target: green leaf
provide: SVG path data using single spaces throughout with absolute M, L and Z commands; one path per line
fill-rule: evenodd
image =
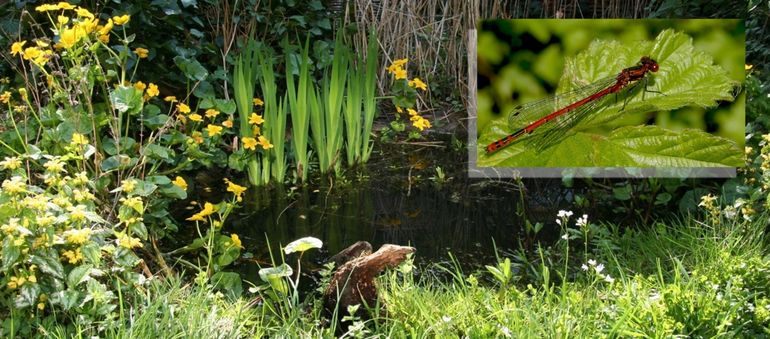
M 175 185 L 168 185 L 160 188 L 159 192 L 165 196 L 173 198 L 182 200 L 187 198 L 187 192 L 183 189 Z
M 479 153 L 478 166 L 517 167 L 703 167 L 740 166 L 742 152 L 736 142 L 696 130 L 672 131 L 655 126 L 616 126 L 625 117 L 646 120 L 646 114 L 657 111 L 666 111 L 688 106 L 712 107 L 719 101 L 732 101 L 735 82 L 728 78 L 726 71 L 715 64 L 710 55 L 694 50 L 690 36 L 666 29 L 655 40 L 627 46 L 614 41 L 594 41 L 585 52 L 567 61 L 558 92 L 567 92 L 585 84 L 616 75 L 621 70 L 636 64 L 642 56 L 649 56 L 659 62 L 660 70 L 648 76 L 648 89 L 662 93 L 643 92 L 643 84 L 620 93 L 627 97 L 623 100 L 606 97 L 598 109 L 567 131 L 560 131 L 553 142 L 548 132 L 552 125 L 545 125 L 530 135 L 523 137 L 498 152 L 488 155 L 484 147 L 512 133 L 506 117 L 494 121 L 479 133 L 477 149 Z
M 229 296 L 233 298 L 237 298 L 241 295 L 243 291 L 241 278 L 237 273 L 233 272 L 218 272 L 211 276 L 210 281 L 214 283 L 215 288 L 226 291 Z
M 52 276 L 59 279 L 64 279 L 64 271 L 62 266 L 58 259 L 58 254 L 54 249 L 49 249 L 48 253 L 44 253 L 44 256 L 38 255 L 33 255 L 31 259 L 32 263 L 38 266 L 38 268 L 41 272 Z
M 33 306 L 37 303 L 37 300 L 40 293 L 40 285 L 35 283 L 28 283 L 23 285 L 20 289 L 19 293 L 16 297 L 14 301 L 14 306 L 20 309 Z
M 180 69 L 186 75 L 188 79 L 196 81 L 202 81 L 208 76 L 208 72 L 197 60 L 193 59 L 187 59 L 180 56 L 176 56 L 173 60 Z
M 165 147 L 155 144 L 150 144 L 145 147 L 144 153 L 147 157 L 160 160 L 169 160 L 171 155 L 174 152 Z
M 90 279 L 89 272 L 93 267 L 92 265 L 88 264 L 87 265 L 83 265 L 73 268 L 71 272 L 68 274 L 67 281 L 69 288 L 74 288 L 78 285 L 89 280 Z
M 143 99 L 142 92 L 133 87 L 123 86 L 119 86 L 118 88 L 110 93 L 110 99 L 113 109 L 123 114 L 127 113 L 131 115 L 134 115 L 141 111 L 143 107 Z
M 3 246 L 3 262 L 2 271 L 6 272 L 15 264 L 21 253 L 18 246 L 13 245 L 13 241 L 10 237 L 6 237 Z

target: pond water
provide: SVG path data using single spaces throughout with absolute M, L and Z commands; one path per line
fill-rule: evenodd
M 234 269 L 242 273 L 245 278 L 254 281 L 260 266 L 271 265 L 268 247 L 277 256 L 279 247 L 301 237 L 312 236 L 324 241 L 324 249 L 309 251 L 306 255 L 311 269 L 317 268 L 324 259 L 360 240 L 369 241 L 376 248 L 385 243 L 414 246 L 417 250 L 415 263 L 447 262 L 450 252 L 464 268 L 473 269 L 494 262 L 495 246 L 500 250 L 518 248 L 520 243 L 527 241 L 524 232 L 521 211 L 525 210 L 530 222 L 540 221 L 552 224 L 558 209 L 569 204 L 565 200 L 569 195 L 558 181 L 525 182 L 527 207 L 521 205 L 520 187 L 512 181 L 471 180 L 465 175 L 466 155 L 463 149 L 451 150 L 448 142 L 432 144 L 391 144 L 383 150 L 378 148 L 365 168 L 353 171 L 343 179 L 321 185 L 308 185 L 304 187 L 276 187 L 269 189 L 249 189 L 241 207 L 231 214 L 223 229 L 225 234 L 237 233 L 243 241 L 245 259 L 239 261 Z M 218 201 L 220 193 L 203 191 L 198 200 Z M 198 179 L 210 182 L 213 188 L 221 180 L 199 175 Z

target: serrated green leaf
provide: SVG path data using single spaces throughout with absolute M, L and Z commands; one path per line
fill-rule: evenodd
M 694 50 L 690 36 L 671 30 L 664 30 L 655 40 L 627 46 L 614 41 L 594 41 L 586 51 L 567 61 L 558 92 L 567 92 L 585 84 L 616 75 L 621 70 L 636 64 L 642 56 L 649 56 L 659 62 L 660 70 L 648 77 L 647 90 L 661 93 L 645 92 L 644 84 L 622 91 L 623 99 L 604 98 L 601 106 L 569 130 L 563 131 L 556 142 L 544 145 L 544 137 L 552 126 L 546 124 L 531 135 L 521 138 L 509 146 L 491 155 L 486 154 L 485 147 L 513 132 L 508 125 L 507 117 L 491 122 L 479 135 L 477 148 L 479 153 L 478 166 L 515 167 L 696 167 L 741 166 L 741 148 L 733 141 L 717 137 L 701 131 L 691 130 L 676 132 L 653 126 L 628 126 L 618 129 L 615 124 L 624 116 L 642 116 L 650 112 L 671 110 L 687 106 L 712 107 L 719 101 L 732 101 L 735 82 L 728 78 L 726 71 L 715 64 L 710 55 Z M 613 131 L 607 135 L 602 130 Z M 536 145 L 543 149 L 536 152 Z

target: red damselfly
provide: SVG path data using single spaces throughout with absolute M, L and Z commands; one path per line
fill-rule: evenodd
M 624 69 L 616 76 L 600 80 L 570 92 L 557 95 L 548 98 L 518 106 L 509 114 L 509 125 L 513 133 L 488 145 L 486 149 L 487 154 L 493 153 L 507 146 L 524 136 L 530 134 L 547 123 L 556 120 L 543 136 L 543 139 L 548 140 L 561 137 L 578 122 L 602 106 L 606 97 L 610 94 L 617 93 L 628 87 L 639 83 L 650 72 L 657 72 L 659 68 L 658 62 L 649 57 L 643 56 L 637 65 Z

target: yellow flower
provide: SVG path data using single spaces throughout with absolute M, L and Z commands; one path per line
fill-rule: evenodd
M 101 43 L 105 44 L 109 43 L 109 39 L 111 37 L 108 35 L 100 35 L 99 34 L 98 39 Z
M 223 122 L 222 121 L 222 126 L 229 128 L 232 128 L 233 124 L 233 120 L 229 119 Z
M 242 140 L 244 149 L 256 150 L 257 141 L 255 138 L 249 137 L 244 137 Z
M 72 136 L 72 140 L 71 143 L 75 145 L 87 145 L 89 142 L 86 136 L 83 135 L 79 133 L 75 132 Z
M 112 19 L 108 19 L 107 23 L 103 26 L 98 29 L 98 33 L 101 35 L 106 35 L 110 32 L 113 27 L 113 21 Z
M 192 121 L 199 122 L 203 121 L 202 116 L 196 113 L 192 113 L 194 114 L 191 114 L 187 117 Z
M 394 61 L 387 69 L 388 72 L 395 75 L 398 70 L 403 70 L 403 66 L 408 62 L 408 59 L 404 58 L 405 59 L 399 59 Z
M 211 124 L 210 124 L 206 127 L 209 137 L 212 137 L 217 135 L 222 132 L 223 128 L 223 127 Z
M 86 9 L 81 7 L 77 7 L 75 10 L 75 11 L 79 17 L 84 17 L 90 19 L 94 19 L 94 15 L 89 11 Z
M 115 232 L 117 233 L 117 237 L 116 241 L 119 246 L 129 249 L 132 249 L 137 247 L 141 247 L 143 246 L 140 239 L 131 237 L 126 234 L 123 232 Z
M 261 124 L 265 121 L 264 120 L 262 117 L 262 116 L 255 114 L 257 113 L 252 113 L 249 119 L 249 123 L 252 124 L 257 124 L 255 125 Z
M 137 181 L 134 179 L 130 179 L 126 180 L 123 180 L 121 184 L 121 188 L 123 192 L 129 193 L 133 192 L 136 187 Z
M 403 113 L 403 109 L 399 106 L 396 106 L 397 112 L 399 113 Z
M 69 2 L 60 2 L 56 5 L 57 9 L 67 10 L 71 10 L 77 7 L 73 5 L 68 3 Z
M 427 90 L 427 84 L 418 78 L 415 78 L 407 83 L 411 87 L 417 88 L 421 89 L 425 91 Z
M 92 230 L 88 228 L 84 228 L 77 230 L 69 230 L 64 233 L 65 239 L 67 243 L 78 245 L 82 245 L 88 241 L 92 232 Z
M 264 104 L 264 102 L 259 98 L 253 98 L 253 104 L 256 106 L 263 106 Z
M 149 83 L 148 88 L 146 92 L 147 96 L 151 98 L 159 95 L 159 91 L 158 86 L 152 83 Z
M 144 91 L 145 90 L 147 86 L 143 82 L 139 81 L 134 84 L 134 88 L 140 91 Z
M 164 101 L 169 102 L 176 102 L 177 100 L 178 99 L 174 96 L 166 96 L 164 99 Z
M 8 288 L 13 289 L 15 289 L 21 287 L 26 281 L 27 280 L 23 277 L 16 277 L 14 276 L 10 278 L 8 283 L 7 284 Z
M 747 64 L 745 64 L 745 70 L 748 71 L 752 69 L 753 67 L 753 65 Z
M 258 141 L 259 139 L 259 143 L 265 150 L 275 147 L 263 136 L 259 136 Z
M 252 129 L 253 134 L 255 135 L 259 135 L 261 132 L 261 130 L 259 126 L 253 126 Z
M 203 143 L 204 139 L 203 141 L 202 133 L 199 131 L 194 131 L 191 136 L 192 139 L 198 144 L 199 144 Z
M 21 167 L 22 163 L 17 157 L 5 157 L 3 161 L 0 161 L 0 167 L 1 167 L 6 170 L 14 170 Z
M 7 91 L 5 91 L 1 94 L 0 95 L 0 103 L 8 104 L 10 100 L 11 96 L 11 92 Z
M 13 43 L 11 49 L 11 53 L 12 55 L 16 55 L 20 53 L 23 55 L 23 47 L 26 43 L 26 40 L 22 41 Z
M 233 193 L 236 197 L 238 202 L 242 200 L 242 194 L 246 191 L 246 187 L 241 186 L 236 184 L 232 182 L 228 179 L 224 177 L 224 180 L 228 187 L 227 186 L 227 191 Z
M 230 235 L 233 245 L 239 248 L 243 248 L 242 243 L 237 234 L 234 233 Z
M 83 260 L 82 252 L 81 252 L 80 248 L 78 248 L 74 251 L 68 250 L 62 253 L 62 257 L 63 256 L 67 258 L 69 263 L 72 264 L 76 264 L 81 261 Z
M 176 177 L 172 183 L 177 186 L 184 190 L 187 190 L 188 186 L 188 185 L 185 180 L 185 179 L 180 176 L 176 176 Z
M 70 213 L 70 217 L 71 221 L 75 222 L 80 221 L 84 221 L 86 218 L 86 206 L 81 204 L 78 205 L 69 207 L 68 210 Z
M 72 28 L 68 28 L 62 30 L 60 34 L 60 42 L 64 48 L 69 49 L 73 47 L 76 43 L 80 41 L 81 38 L 85 36 L 85 32 L 80 29 Z
M 24 87 L 18 89 L 18 93 L 19 93 L 23 101 L 27 101 L 27 93 L 26 88 L 22 88 Z
M 59 8 L 59 7 L 53 4 L 46 4 L 35 7 L 37 8 L 34 9 L 39 12 L 51 11 L 58 10 Z
M 214 119 L 212 118 L 214 118 L 221 113 L 217 110 L 213 109 L 208 109 L 207 111 L 206 109 L 205 115 L 206 117 Z
M 204 209 L 190 217 L 185 220 L 194 221 L 205 221 L 205 217 L 206 217 L 212 214 L 216 211 L 213 204 L 209 202 L 205 202 L 204 207 Z
M 129 22 L 130 20 L 130 15 L 126 14 L 127 15 L 117 16 L 116 16 L 112 18 L 114 22 L 115 25 L 123 25 Z
M 51 159 L 43 165 L 46 169 L 46 171 L 53 173 L 58 173 L 64 171 L 64 163 L 58 158 L 55 158 Z
M 414 116 L 417 115 L 417 111 L 411 108 L 407 108 L 407 111 L 410 116 Z
M 425 119 L 418 115 L 416 115 L 411 118 L 410 118 L 414 127 L 420 129 L 418 130 L 422 131 L 427 128 L 431 128 L 431 126 L 430 122 L 426 119 Z
M 407 77 L 407 71 L 403 69 L 399 68 L 394 73 L 395 79 L 397 80 L 402 79 L 406 79 Z
M 25 60 L 30 60 L 34 59 L 38 57 L 42 54 L 42 51 L 36 47 L 29 47 L 24 50 L 22 55 Z
M 180 103 L 176 105 L 176 106 L 179 111 L 180 112 L 186 114 L 191 112 L 189 106 L 183 103 Z
M 148 56 L 149 51 L 148 50 L 144 48 L 139 47 L 134 50 L 134 51 L 140 59 L 147 58 Z

